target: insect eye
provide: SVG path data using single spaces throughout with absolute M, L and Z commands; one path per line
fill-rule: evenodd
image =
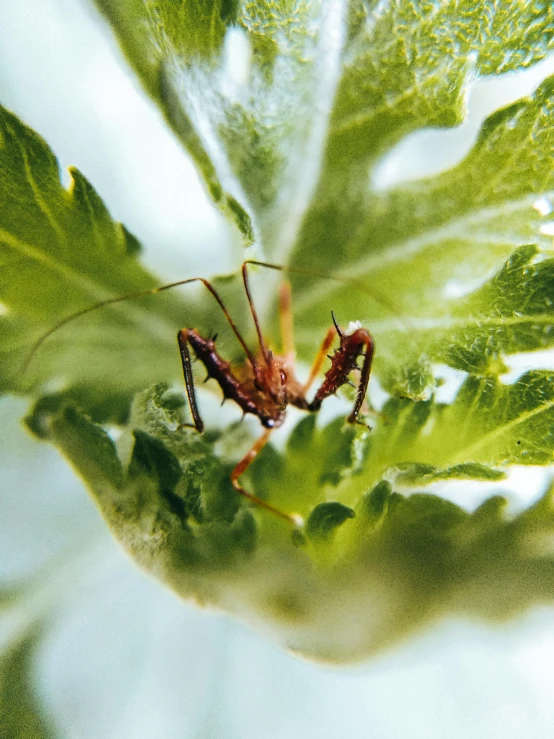
M 283 384 L 286 383 L 287 379 L 287 375 L 285 371 L 281 370 L 280 371 L 280 377 Z
M 255 388 L 257 391 L 261 391 L 261 386 L 258 380 L 256 379 L 254 379 L 253 382 L 253 384 Z

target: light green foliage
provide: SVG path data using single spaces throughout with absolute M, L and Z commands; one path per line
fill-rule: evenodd
M 208 145 L 221 182 L 247 209 L 268 258 L 282 261 L 288 253 L 293 266 L 341 272 L 361 280 L 367 294 L 318 280 L 312 288 L 306 276 L 294 278 L 296 312 L 302 316 L 299 351 L 306 360 L 313 354 L 313 332 L 324 330 L 331 306 L 345 320 L 364 319 L 378 341 L 380 370 L 387 389 L 422 396 L 432 380 L 423 360 L 444 362 L 466 371 L 484 372 L 499 354 L 550 345 L 551 308 L 547 305 L 528 321 L 522 295 L 514 295 L 502 314 L 491 311 L 490 300 L 481 311 L 445 295 L 446 285 L 472 286 L 508 258 L 518 243 L 550 244 L 538 229 L 547 218 L 532 208 L 538 196 L 552 192 L 552 86 L 549 81 L 532 97 L 490 116 L 471 154 L 455 169 L 438 177 L 386 193 L 371 191 L 370 174 L 377 157 L 404 135 L 422 127 L 456 125 L 463 120 L 468 83 L 479 74 L 502 73 L 525 67 L 542 58 L 554 44 L 552 7 L 547 3 L 469 3 L 439 6 L 435 3 L 335 3 L 261 3 L 213 4 L 210 19 L 193 4 L 125 3 L 97 0 L 119 34 L 130 59 L 161 106 L 190 121 L 183 140 L 195 157 L 195 148 L 187 143 L 191 129 Z M 232 95 L 225 81 L 224 29 L 230 27 L 246 36 L 252 55 L 246 76 Z M 154 90 L 148 82 L 160 72 L 165 85 Z M 145 56 L 151 60 L 148 73 L 143 70 Z
M 455 168 L 435 178 L 382 194 L 373 193 L 368 199 L 367 219 L 350 242 L 345 232 L 334 243 L 327 232 L 320 262 L 330 253 L 339 265 L 346 259 L 344 275 L 354 275 L 361 290 L 316 285 L 304 291 L 297 304 L 306 334 L 319 323 L 329 304 L 342 316 L 359 318 L 370 324 L 380 350 L 379 357 L 392 375 L 399 375 L 398 360 L 423 356 L 471 372 L 484 372 L 499 354 L 551 346 L 552 304 L 552 261 L 542 261 L 551 248 L 551 239 L 539 231 L 550 215 L 541 215 L 532 207 L 540 196 L 549 197 L 554 188 L 551 156 L 554 145 L 552 81 L 548 80 L 534 95 L 489 117 L 470 155 Z M 314 250 L 302 244 L 296 258 L 301 264 L 318 258 Z M 517 251 L 503 267 L 517 245 L 530 243 L 545 249 L 545 255 L 531 247 Z M 470 292 L 494 270 L 499 274 L 480 291 Z M 361 308 L 362 288 L 375 297 Z M 451 285 L 468 294 L 464 299 L 446 290 Z
M 488 117 L 471 152 L 454 168 L 437 176 L 384 191 L 374 183 L 375 164 L 401 137 L 427 126 L 455 126 L 463 120 L 469 83 L 476 76 L 518 70 L 539 61 L 554 45 L 554 12 L 547 2 L 233 2 L 175 2 L 168 0 L 95 0 L 110 21 L 137 74 L 199 167 L 213 200 L 237 224 L 246 246 L 255 240 L 258 251 L 245 253 L 290 265 L 299 358 L 312 359 L 334 311 L 341 325 L 360 318 L 376 338 L 373 378 L 388 393 L 382 409 L 368 416 L 372 430 L 336 420 L 320 429 L 312 415 L 295 426 L 282 453 L 267 445 L 241 480 L 247 489 L 284 511 L 300 513 L 307 525 L 300 531 L 239 498 L 229 482 L 230 470 L 248 447 L 236 426 L 203 435 L 180 426 L 191 419 L 169 384 L 182 375 L 174 338 L 179 327 L 221 331 L 217 350 L 234 361 L 240 358 L 215 301 L 188 288 L 185 300 L 166 293 L 123 302 L 84 315 L 48 336 L 22 373 L 33 342 L 65 316 L 116 295 L 150 289 L 157 282 L 137 264 L 137 241 L 110 217 L 99 196 L 77 171 L 69 190 L 61 186 L 56 159 L 45 143 L 5 110 L 0 113 L 0 252 L 3 264 L 0 363 L 1 391 L 30 394 L 36 402 L 26 424 L 35 434 L 56 444 L 86 481 L 109 527 L 139 564 L 181 594 L 271 626 L 282 645 L 306 655 L 334 661 L 360 659 L 446 612 L 501 619 L 553 597 L 552 492 L 518 518 L 503 514 L 504 497 L 490 498 L 472 515 L 426 490 L 429 485 L 450 480 L 500 482 L 512 464 L 550 465 L 554 449 L 554 374 L 536 367 L 508 385 L 504 375 L 511 355 L 552 347 L 554 276 L 548 202 L 554 195 L 554 85 L 549 78 L 530 96 Z M 278 273 L 252 269 L 252 284 L 266 288 L 260 311 L 270 344 L 278 350 L 273 291 Z M 252 327 L 236 275 L 216 282 L 241 329 L 251 337 Z M 448 405 L 437 401 L 437 364 L 466 372 L 463 384 Z M 99 421 L 123 422 L 117 444 Z
M 486 1 L 478 2 L 444 3 L 352 3 L 350 33 L 344 56 L 343 74 L 337 89 L 319 187 L 308 211 L 298 244 L 299 258 L 321 251 L 319 245 L 325 241 L 334 264 L 351 268 L 355 259 L 382 250 L 408 235 L 411 240 L 418 234 L 419 214 L 427 214 L 427 225 L 437 227 L 443 220 L 440 204 L 417 186 L 407 194 L 417 207 L 409 208 L 392 193 L 384 202 L 368 191 L 370 167 L 378 156 L 402 136 L 425 126 L 452 126 L 462 122 L 467 84 L 473 75 L 500 73 L 526 66 L 542 57 L 554 42 L 552 30 L 553 10 L 547 3 L 532 4 L 521 1 L 494 3 Z M 460 198 L 472 199 L 473 187 L 461 185 Z M 466 210 L 455 202 L 452 209 L 459 218 Z M 487 171 L 479 171 L 480 183 L 486 187 Z M 495 175 L 502 157 L 494 152 Z M 328 257 L 321 255 L 317 263 L 329 266 Z M 522 42 L 522 35 L 532 30 L 533 34 Z M 422 284 L 422 274 L 413 277 Z M 416 209 L 416 223 L 411 222 Z
M 320 253 L 319 264 L 328 268 L 351 259 L 346 246 L 367 221 L 369 168 L 378 155 L 404 135 L 421 127 L 455 125 L 463 119 L 466 83 L 473 75 L 501 73 L 525 67 L 542 58 L 554 45 L 554 11 L 548 2 L 528 3 L 523 0 L 444 3 L 429 2 L 369 3 L 361 0 L 276 2 L 155 2 L 151 0 L 95 0 L 115 28 L 131 63 L 199 164 L 213 193 L 217 189 L 216 180 L 247 209 L 270 257 L 283 259 L 294 244 L 304 252 Z M 231 27 L 245 33 L 253 55 L 244 80 L 230 91 L 221 52 L 225 30 Z M 307 216 L 299 239 L 294 232 L 304 212 Z M 209 154 L 216 170 L 206 174 L 205 154 Z M 321 256 L 321 242 L 328 245 Z
M 54 379 L 63 386 L 65 393 L 100 419 L 125 418 L 132 394 L 162 376 L 179 377 L 179 360 L 175 352 L 177 331 L 184 326 L 206 327 L 198 301 L 194 286 L 188 286 L 187 300 L 179 300 L 177 294 L 161 294 L 121 303 L 82 317 L 51 335 L 28 363 L 34 343 L 59 321 L 100 301 L 119 295 L 150 289 L 160 283 L 140 266 L 136 257 L 141 245 L 121 224 L 113 221 L 100 198 L 80 172 L 71 169 L 71 184 L 67 190 L 61 185 L 57 161 L 45 142 L 10 113 L 0 107 L 0 257 L 2 261 L 0 300 L 6 310 L 0 313 L 0 392 L 28 393 Z M 218 313 L 215 321 L 208 320 L 213 331 L 222 320 Z
M 306 524 L 306 533 L 309 538 L 316 542 L 327 542 L 332 535 L 335 529 L 342 524 L 349 518 L 354 518 L 355 512 L 343 504 L 334 502 L 321 503 L 314 508 Z
M 57 161 L 43 140 L 4 109 L 0 109 L 0 251 L 2 266 L 1 300 L 7 311 L 0 319 L 2 338 L 0 349 L 0 390 L 26 392 L 52 378 L 63 378 L 71 385 L 74 396 L 94 405 L 115 402 L 122 393 L 127 397 L 153 378 L 153 355 L 150 360 L 146 354 L 141 357 L 139 374 L 128 387 L 123 387 L 113 372 L 107 371 L 116 351 L 122 366 L 134 364 L 137 348 L 136 336 L 128 327 L 141 325 L 155 347 L 156 373 L 169 355 L 163 352 L 169 340 L 159 316 L 170 316 L 168 301 L 153 301 L 145 309 L 139 303 L 127 303 L 111 311 L 108 321 L 101 312 L 56 335 L 42 347 L 40 354 L 23 373 L 23 367 L 33 342 L 58 320 L 101 300 L 122 293 L 150 288 L 157 283 L 137 262 L 138 242 L 121 225 L 112 221 L 102 201 L 81 173 L 73 169 L 69 191 L 61 185 Z
M 552 462 L 554 406 L 554 374 L 546 371 L 534 371 L 523 375 L 514 385 L 504 385 L 493 377 L 478 378 L 471 375 L 461 388 L 452 404 L 446 406 L 436 405 L 429 401 L 414 402 L 393 397 L 382 410 L 383 422 L 372 439 L 373 454 L 381 457 L 390 455 L 400 462 L 419 461 L 451 469 L 451 477 L 473 476 L 483 480 L 483 470 L 465 466 L 474 463 L 493 465 L 520 464 L 547 464 Z M 438 476 L 435 470 L 430 479 Z
M 394 491 L 397 482 L 404 486 L 451 478 L 498 479 L 499 475 L 480 464 L 460 464 L 440 472 L 437 468 L 393 470 L 385 466 L 396 458 L 395 448 L 364 444 L 360 460 L 358 438 L 368 432 L 346 430 L 338 443 L 343 451 L 328 458 L 323 482 L 320 465 L 307 463 L 341 430 L 336 422 L 317 431 L 310 417 L 296 428 L 282 457 L 269 447 L 259 457 L 250 476 L 258 493 L 284 508 L 294 505 L 308 517 L 305 532 L 293 531 L 288 523 L 244 506 L 229 483 L 229 465 L 215 455 L 216 439 L 206 443 L 195 431 L 176 429 L 181 417 L 165 384 L 137 395 L 128 428 L 116 446 L 105 431 L 68 405 L 47 412 L 37 408 L 29 422 L 43 429 L 85 479 L 107 524 L 136 561 L 183 596 L 196 599 L 268 625 L 285 648 L 334 662 L 361 659 L 430 620 L 449 613 L 469 613 L 492 619 L 506 618 L 532 602 L 551 597 L 554 563 L 545 548 L 554 527 L 552 491 L 547 491 L 539 503 L 513 520 L 503 514 L 505 498 L 491 498 L 471 515 L 439 497 L 420 493 L 406 497 Z M 433 439 L 426 445 L 412 432 L 404 441 L 404 450 L 426 448 L 432 457 Z M 463 389 L 454 406 L 470 402 L 469 393 Z M 371 484 L 377 468 L 390 478 Z M 422 420 L 404 419 L 405 425 L 420 426 Z M 497 390 L 499 406 L 506 400 Z

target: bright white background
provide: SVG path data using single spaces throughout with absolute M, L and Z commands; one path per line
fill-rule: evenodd
M 35 685 L 46 712 L 67 739 L 249 739 L 368 737 L 375 739 L 549 738 L 554 736 L 554 619 L 545 608 L 495 632 L 475 624 L 449 623 L 437 627 L 367 665 L 350 670 L 333 670 L 303 663 L 280 652 L 234 621 L 184 604 L 158 584 L 140 573 L 111 539 L 82 486 L 53 449 L 27 436 L 18 422 L 27 407 L 21 400 L 4 399 L 0 403 L 0 582 L 10 586 L 39 573 L 39 586 L 12 620 L 0 621 L 0 645 L 34 616 L 52 595 L 56 605 L 35 665 Z M 145 261 L 165 280 L 203 272 L 216 263 L 218 272 L 233 267 L 228 254 L 239 258 L 223 223 L 210 206 L 190 162 L 126 68 L 109 32 L 91 9 L 77 0 L 0 0 L 0 101 L 45 137 L 65 168 L 72 163 L 82 170 L 106 201 L 114 217 L 124 222 L 145 244 Z M 472 99 L 468 125 L 440 136 L 425 132 L 405 142 L 382 167 L 382 184 L 438 167 L 439 158 L 452 164 L 470 144 L 482 117 L 499 105 L 530 91 L 553 66 L 552 59 L 526 75 L 510 78 L 501 85 L 479 84 Z

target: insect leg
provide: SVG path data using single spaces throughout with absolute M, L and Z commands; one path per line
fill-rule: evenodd
M 363 339 L 365 346 L 364 362 L 361 369 L 360 380 L 353 409 L 347 420 L 350 423 L 357 423 L 357 417 L 366 395 L 369 381 L 374 350 L 374 344 L 371 337 L 368 333 Z
M 285 281 L 281 284 L 279 293 L 280 305 L 280 314 L 281 332 L 283 347 L 283 352 L 289 361 L 294 361 L 296 352 L 295 351 L 293 335 L 293 325 L 291 293 L 291 287 L 289 281 Z
M 398 317 L 397 308 L 395 305 L 385 294 L 373 287 L 368 287 L 366 283 L 352 276 L 338 273 L 332 273 L 315 269 L 280 265 L 251 259 L 245 261 L 245 263 L 291 274 L 303 275 L 307 277 L 317 277 L 337 282 L 354 288 L 366 294 L 372 299 L 391 312 L 392 316 L 396 315 L 409 329 L 410 325 L 408 317 Z
M 374 342 L 367 329 L 359 328 L 350 334 L 340 334 L 340 346 L 331 358 L 331 366 L 325 375 L 324 380 L 313 399 L 308 405 L 307 409 L 312 412 L 317 412 L 320 408 L 323 400 L 332 395 L 343 385 L 348 382 L 349 373 L 357 368 L 356 359 L 363 354 L 364 360 L 360 375 L 360 379 L 353 409 L 347 420 L 351 423 L 357 423 L 357 417 L 364 401 L 369 381 L 374 348 Z
M 192 415 L 194 426 L 198 432 L 202 433 L 204 429 L 204 424 L 200 415 L 197 404 L 194 386 L 194 380 L 192 370 L 190 354 L 188 347 L 188 330 L 183 329 L 178 332 L 177 338 L 179 346 L 183 369 L 186 391 L 190 409 Z
M 251 493 L 246 490 L 240 485 L 239 480 L 240 476 L 245 472 L 268 441 L 272 430 L 268 428 L 254 444 L 241 461 L 236 465 L 231 474 L 231 483 L 236 491 L 257 505 L 287 521 L 296 526 L 301 526 L 304 522 L 300 516 L 293 514 L 287 514 Z
M 333 326 L 328 329 L 311 369 L 309 377 L 303 387 L 303 392 L 306 393 L 319 373 L 323 363 L 326 358 L 328 353 L 337 334 L 335 326 Z

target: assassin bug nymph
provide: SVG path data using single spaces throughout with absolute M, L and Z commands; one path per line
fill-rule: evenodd
M 197 404 L 190 350 L 207 370 L 207 379 L 212 378 L 218 383 L 225 399 L 232 399 L 244 412 L 258 417 L 264 429 L 263 433 L 231 472 L 231 483 L 236 491 L 259 506 L 296 525 L 303 523 L 299 516 L 286 513 L 244 489 L 239 480 L 268 441 L 273 431 L 283 424 L 288 404 L 309 412 L 318 412 L 324 399 L 349 382 L 350 373 L 355 369 L 360 372 L 358 385 L 353 407 L 347 419 L 348 423 L 358 423 L 358 416 L 366 395 L 374 350 L 374 343 L 369 331 L 354 323 L 350 331 L 342 332 L 332 312 L 332 324 L 325 335 L 306 382 L 300 383 L 295 375 L 295 356 L 290 287 L 288 282 L 283 282 L 280 291 L 280 307 L 283 354 L 275 354 L 267 347 L 253 301 L 248 278 L 248 265 L 255 265 L 279 271 L 287 271 L 286 267 L 249 259 L 242 264 L 242 278 L 246 295 L 258 338 L 258 350 L 255 355 L 249 348 L 219 294 L 208 280 L 199 277 L 186 279 L 149 290 L 109 299 L 88 307 L 63 319 L 39 339 L 33 347 L 25 365 L 27 366 L 42 343 L 53 333 L 72 320 L 99 308 L 127 300 L 161 292 L 180 285 L 201 282 L 215 298 L 245 353 L 245 361 L 241 366 L 233 367 L 218 354 L 215 343 L 216 336 L 207 340 L 194 328 L 181 329 L 177 334 L 187 396 L 193 423 L 189 423 L 200 433 L 205 429 Z M 306 395 L 320 371 L 327 356 L 332 363 L 312 400 L 308 400 Z M 337 337 L 340 343 L 333 355 L 327 355 Z

